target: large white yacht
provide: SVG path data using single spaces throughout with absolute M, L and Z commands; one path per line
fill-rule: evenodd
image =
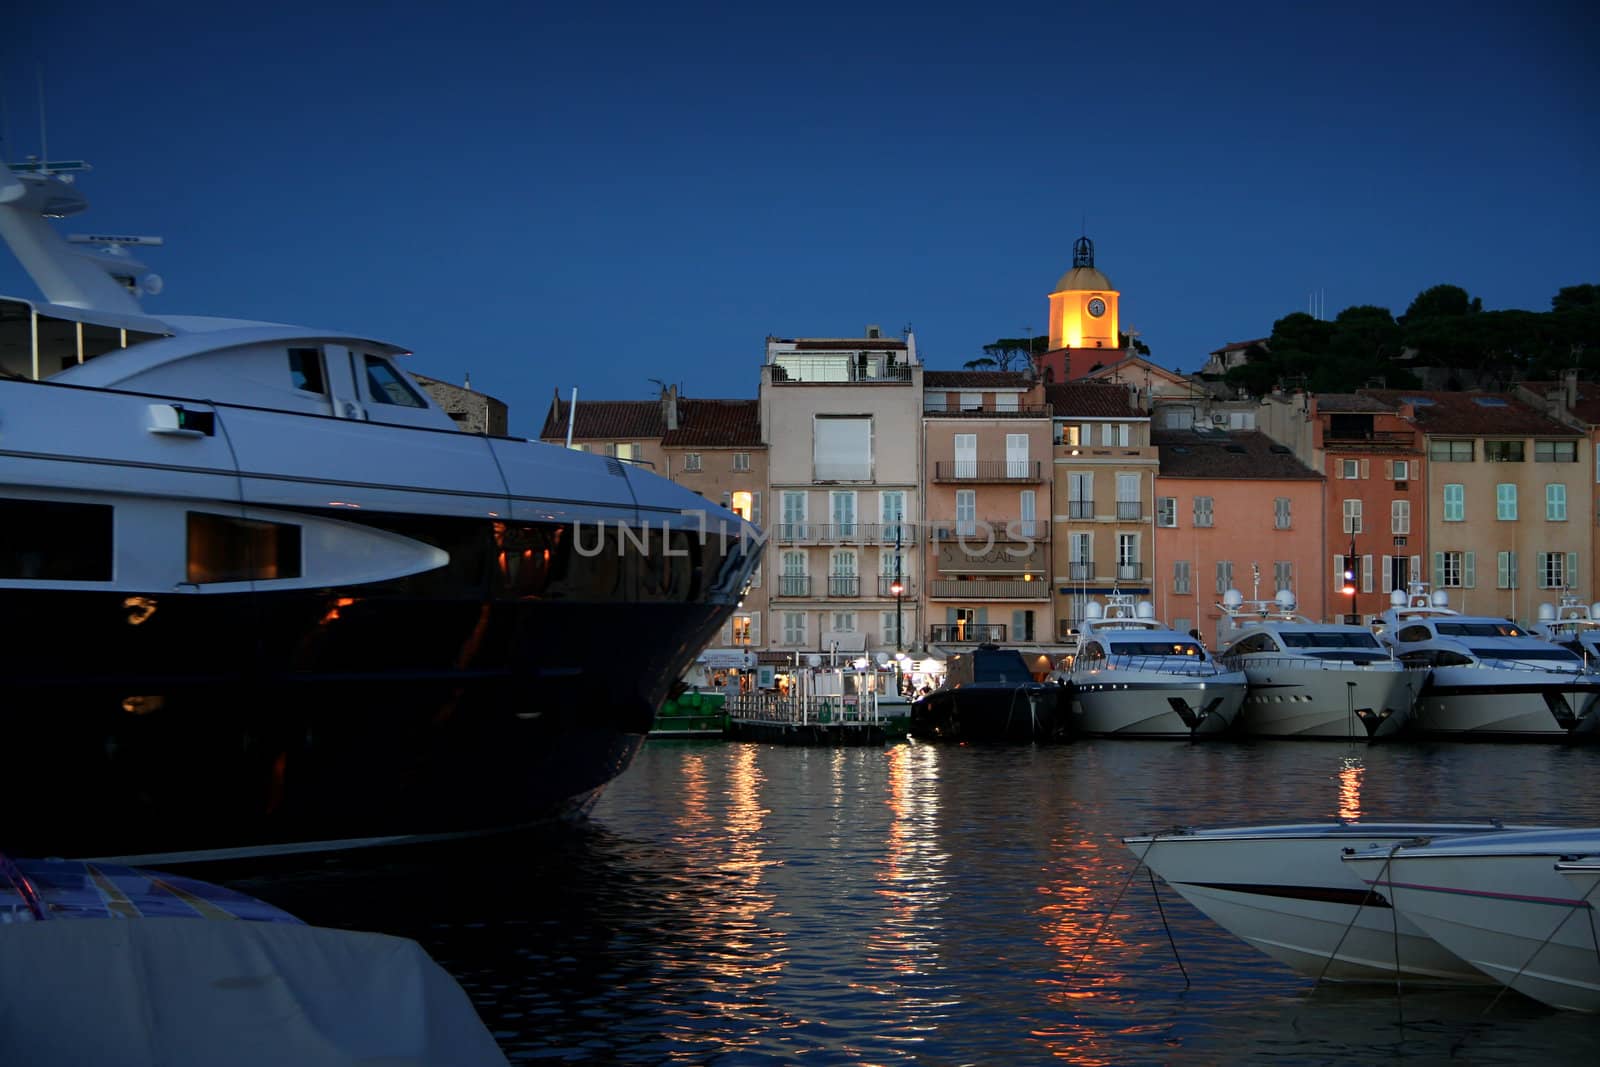
M 1373 625 L 1380 638 L 1406 665 L 1429 668 L 1429 680 L 1418 695 L 1414 713 L 1416 730 L 1437 737 L 1463 739 L 1542 740 L 1594 735 L 1599 718 L 1600 676 L 1586 672 L 1583 660 L 1569 650 L 1538 638 L 1513 620 L 1488 616 L 1464 616 L 1449 608 L 1445 590 L 1428 593 L 1425 583 L 1413 582 L 1408 590 L 1394 590 L 1391 607 Z
M 1070 672 L 1073 710 L 1078 733 L 1093 736 L 1172 738 L 1210 737 L 1229 730 L 1238 714 L 1247 688 L 1245 674 L 1214 661 L 1197 638 L 1171 629 L 1156 619 L 1153 606 L 1128 594 L 1110 593 L 1104 606 L 1093 600 L 1087 606 Z
M 1527 629 L 1534 635 L 1563 647 L 1583 659 L 1587 669 L 1600 669 L 1600 603 L 1589 605 L 1568 590 L 1563 593 L 1558 604 L 1544 603 L 1537 608 L 1537 621 Z
M 1235 729 L 1253 736 L 1340 739 L 1392 738 L 1409 724 L 1416 693 L 1428 675 L 1425 670 L 1406 667 L 1384 648 L 1369 629 L 1352 625 L 1316 623 L 1296 613 L 1293 592 L 1281 589 L 1273 600 L 1246 601 L 1238 590 L 1229 590 L 1223 600 L 1225 646 L 1218 656 L 1219 663 L 1244 671 L 1250 686 Z
M 106 235 L 64 240 L 49 221 L 84 211 L 75 165 L 0 165 L 0 235 L 41 290 L 44 299 L 0 297 L 0 602 L 9 621 L 3 654 L 8 768 L 0 778 L 0 847 L 42 855 L 162 860 L 403 840 L 501 829 L 584 811 L 636 753 L 667 690 L 730 615 L 759 554 L 759 537 L 740 518 L 634 465 L 544 444 L 464 432 L 403 369 L 405 349 L 359 334 L 265 322 L 148 314 L 140 304 L 161 282 L 129 252 L 153 240 Z

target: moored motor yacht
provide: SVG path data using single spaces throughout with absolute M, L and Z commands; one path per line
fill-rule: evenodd
M 1123 838 L 1125 844 L 1141 861 L 1204 914 L 1235 935 L 1304 976 L 1339 981 L 1403 981 L 1434 983 L 1484 983 L 1484 975 L 1392 909 L 1385 894 L 1371 891 L 1340 862 L 1346 850 L 1384 849 L 1425 836 L 1498 833 L 1502 829 L 1491 823 L 1343 822 L 1345 821 L 1178 829 Z
M 1214 661 L 1197 638 L 1171 629 L 1156 619 L 1153 606 L 1128 594 L 1108 593 L 1104 607 L 1096 600 L 1087 604 L 1069 677 L 1077 733 L 1094 736 L 1169 738 L 1209 737 L 1223 733 L 1232 726 L 1242 704 L 1247 687 L 1244 673 Z
M 1394 590 L 1391 607 L 1374 624 L 1380 638 L 1408 666 L 1429 668 L 1429 678 L 1417 697 L 1414 715 L 1416 730 L 1437 737 L 1459 739 L 1554 740 L 1591 736 L 1596 732 L 1600 676 L 1585 672 L 1583 661 L 1570 651 L 1537 638 L 1513 620 L 1488 616 L 1464 616 L 1451 609 L 1443 589 L 1429 594 L 1422 582 L 1413 582 L 1409 591 Z
M 1049 742 L 1070 738 L 1066 689 L 1056 683 L 1035 681 L 1021 652 L 986 643 L 948 658 L 946 676 L 940 687 L 916 700 L 910 706 L 909 732 L 914 739 L 968 742 Z
M 25 853 L 171 864 L 215 854 L 347 846 L 504 829 L 585 811 L 638 750 L 669 688 L 730 615 L 759 554 L 760 538 L 740 518 L 633 464 L 534 442 L 463 431 L 404 369 L 404 349 L 360 334 L 282 324 L 147 313 L 139 300 L 162 286 L 131 253 L 153 239 L 100 236 L 69 244 L 49 222 L 85 210 L 72 165 L 0 166 L 0 234 L 42 291 L 44 299 L 0 298 L 0 602 L 11 624 L 2 651 L 9 770 L 0 777 L 0 808 L 30 813 L 0 831 L 0 845 Z
M 1600 1011 L 1600 951 L 1596 945 L 1594 914 L 1600 903 L 1600 828 L 1546 828 L 1514 833 L 1437 837 L 1426 833 L 1417 840 L 1355 851 L 1343 859 L 1375 892 L 1386 894 L 1401 916 L 1416 924 L 1430 937 L 1495 980 L 1554 1007 L 1589 1012 Z
M 1314 622 L 1296 613 L 1293 592 L 1281 589 L 1273 600 L 1245 601 L 1237 590 L 1229 590 L 1221 606 L 1227 626 L 1218 662 L 1243 671 L 1250 685 L 1236 727 L 1238 732 L 1252 736 L 1337 739 L 1393 737 L 1410 722 L 1414 699 L 1428 672 L 1405 666 L 1381 645 L 1369 629 L 1352 625 Z
M 1600 668 L 1600 603 L 1589 605 L 1570 592 L 1564 592 L 1558 604 L 1542 603 L 1537 610 L 1537 621 L 1527 628 L 1532 634 L 1567 649 L 1584 660 L 1587 669 Z

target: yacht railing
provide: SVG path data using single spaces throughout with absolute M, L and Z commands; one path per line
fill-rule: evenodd
M 1216 661 L 1235 669 L 1266 667 L 1333 670 L 1338 669 L 1363 668 L 1426 670 L 1431 668 L 1407 665 L 1381 654 L 1361 659 L 1311 655 L 1269 655 L 1250 653 L 1235 655 L 1219 655 Z
M 1223 669 L 1218 663 L 1211 661 L 1197 661 L 1190 658 L 1165 655 L 1141 656 L 1120 656 L 1112 655 L 1089 669 L 1104 671 L 1124 670 L 1197 677 L 1207 677 L 1223 673 Z
M 1524 660 L 1500 658 L 1479 657 L 1470 666 L 1492 669 L 1527 671 L 1538 673 L 1577 676 L 1586 673 L 1583 663 L 1569 663 L 1558 666 L 1543 666 Z

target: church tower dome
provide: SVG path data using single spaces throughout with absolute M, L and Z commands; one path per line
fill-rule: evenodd
M 1118 293 L 1104 274 L 1094 266 L 1094 243 L 1086 236 L 1080 236 L 1074 243 L 1072 267 L 1060 278 L 1049 298 L 1050 349 L 1115 349 L 1119 347 Z

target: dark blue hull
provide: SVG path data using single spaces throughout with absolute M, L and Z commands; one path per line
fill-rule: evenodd
M 11 589 L 0 594 L 0 608 L 13 623 L 4 656 L 5 773 L 0 774 L 0 847 L 23 855 L 142 857 L 383 837 L 486 832 L 581 813 L 634 758 L 667 691 L 727 616 L 729 605 L 661 602 L 629 604 L 626 633 L 618 632 L 618 604 L 415 595 L 356 588 L 282 593 L 130 597 L 122 593 Z
M 1044 743 L 1070 740 L 1069 689 L 1047 684 L 985 686 L 980 684 L 937 690 L 912 703 L 909 732 L 917 740 L 988 743 Z

